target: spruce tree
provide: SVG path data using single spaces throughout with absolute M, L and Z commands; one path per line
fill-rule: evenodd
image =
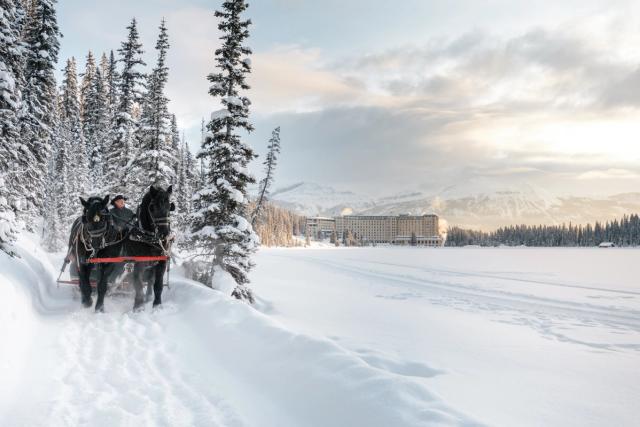
M 42 213 L 47 165 L 52 148 L 54 111 L 54 99 L 56 95 L 56 84 L 54 72 L 58 57 L 60 33 L 58 27 L 55 8 L 56 0 L 34 0 L 23 29 L 24 39 L 23 43 L 25 60 L 24 74 L 25 82 L 23 93 L 23 106 L 21 120 L 21 134 L 22 142 L 28 151 L 20 156 L 21 184 L 20 194 L 24 197 L 23 208 L 28 227 L 33 228 L 36 217 Z
M 254 129 L 248 120 L 250 100 L 239 92 L 250 88 L 245 79 L 251 70 L 249 57 L 251 49 L 243 44 L 249 35 L 250 20 L 243 20 L 241 16 L 248 6 L 244 0 L 228 0 L 223 3 L 222 10 L 215 12 L 215 16 L 220 19 L 219 28 L 223 45 L 214 52 L 218 70 L 207 77 L 211 83 L 209 94 L 220 99 L 224 108 L 213 113 L 207 127 L 208 131 L 197 157 L 206 160 L 207 169 L 205 186 L 193 196 L 195 204 L 191 225 L 191 244 L 212 263 L 207 285 L 213 285 L 213 275 L 221 269 L 227 271 L 237 283 L 233 296 L 253 302 L 252 293 L 246 285 L 249 281 L 247 274 L 252 267 L 251 255 L 259 242 L 249 222 L 245 219 L 247 198 L 246 191 L 247 184 L 256 182 L 247 169 L 247 165 L 254 156 L 252 149 L 242 141 L 238 131 L 250 132 Z
M 9 246 L 16 236 L 17 226 L 15 214 L 19 197 L 19 183 L 20 177 L 15 166 L 21 151 L 19 147 L 20 132 L 19 127 L 19 113 L 21 106 L 21 93 L 23 66 L 20 45 L 21 26 L 23 11 L 21 2 L 17 0 L 0 0 L 0 38 L 2 42 L 0 46 L 0 250 L 6 253 L 13 254 Z
M 108 66 L 106 67 L 103 75 L 105 79 L 105 87 L 107 94 L 107 98 L 111 120 L 114 125 L 115 123 L 115 118 L 118 105 L 118 88 L 120 83 L 119 76 L 117 69 L 117 62 L 113 51 L 111 51 L 108 62 Z
M 96 69 L 86 98 L 84 127 L 89 163 L 89 175 L 90 181 L 93 185 L 94 192 L 100 190 L 96 187 L 104 179 L 104 163 L 103 158 L 109 136 L 110 128 L 110 116 L 105 81 L 101 69 Z
M 166 187 L 175 182 L 175 166 L 176 160 L 171 139 L 170 124 L 170 118 L 168 110 L 168 99 L 165 95 L 165 89 L 168 78 L 168 68 L 166 64 L 166 58 L 169 45 L 167 29 L 163 18 L 160 27 L 160 32 L 156 46 L 158 57 L 156 66 L 148 76 L 147 85 L 140 122 L 138 138 L 137 156 L 132 165 L 131 178 L 131 188 L 135 197 L 140 197 L 150 184 Z
M 115 134 L 105 159 L 107 171 L 106 179 L 112 193 L 124 193 L 128 188 L 130 162 L 135 158 L 136 153 L 133 138 L 137 125 L 134 112 L 142 100 L 145 75 L 140 68 L 146 65 L 142 59 L 143 52 L 138 33 L 135 17 L 127 28 L 129 32 L 126 40 L 118 51 L 123 68 L 119 78 L 118 97 L 118 106 L 115 116 Z
M 265 170 L 265 177 L 259 182 L 259 193 L 255 208 L 252 215 L 252 225 L 255 226 L 256 222 L 259 218 L 262 208 L 268 197 L 270 187 L 273 181 L 273 176 L 275 172 L 275 167 L 277 164 L 277 157 L 280 152 L 280 127 L 278 127 L 273 130 L 271 138 L 269 141 L 267 157 L 264 162 Z
M 120 82 L 117 67 L 117 62 L 113 50 L 110 53 L 108 61 L 105 67 L 104 78 L 107 104 L 108 124 L 108 131 L 104 141 L 102 143 L 102 168 L 103 178 L 109 190 L 114 183 L 108 180 L 111 178 L 109 171 L 108 158 L 114 158 L 108 156 L 112 147 L 113 141 L 115 141 L 117 136 L 116 127 L 116 120 L 119 101 L 118 89 Z
M 109 59 L 104 51 L 101 56 L 100 61 L 98 67 L 105 81 L 105 88 L 107 83 L 106 84 L 107 75 L 109 71 Z
M 80 99 L 80 116 L 83 124 L 83 128 L 86 121 L 87 108 L 90 101 L 92 86 L 97 68 L 93 54 L 90 50 L 87 55 L 85 68 L 85 72 L 81 75 L 82 79 L 80 85 L 79 93 Z
M 174 161 L 173 168 L 177 177 L 179 166 L 180 160 L 179 153 L 181 149 L 181 141 L 179 131 L 177 124 L 177 119 L 174 113 L 171 116 L 171 131 L 170 129 L 171 137 L 171 152 L 173 153 Z
M 178 171 L 176 199 L 176 202 L 179 230 L 186 231 L 188 215 L 191 213 L 191 199 L 193 194 L 194 176 L 194 160 L 183 134 L 182 148 L 180 151 L 180 159 Z
M 69 158 L 71 162 L 69 166 L 70 174 L 70 194 L 72 207 L 77 210 L 81 208 L 79 198 L 85 196 L 87 192 L 89 181 L 89 166 L 87 156 L 87 148 L 82 127 L 80 115 L 80 108 L 76 67 L 75 58 L 70 58 L 67 63 L 64 73 L 64 78 L 62 92 L 62 103 L 61 107 L 62 117 L 61 125 L 64 133 L 62 137 L 67 139 L 67 143 L 70 149 Z
M 208 169 L 205 164 L 206 160 L 204 156 L 200 156 L 197 169 L 195 173 L 195 179 L 193 187 L 194 190 L 198 191 L 204 188 L 207 180 L 206 171 Z M 206 119 L 202 118 L 201 123 L 201 137 L 200 144 L 201 148 L 204 145 L 206 133 L 206 127 L 205 120 Z
M 60 107 L 58 132 L 56 140 L 57 144 L 56 151 L 56 155 L 53 166 L 54 185 L 55 195 L 64 195 L 71 194 L 72 188 L 73 173 L 72 160 L 72 147 L 69 127 L 64 124 L 65 120 L 64 113 L 61 105 Z M 68 198 L 64 197 L 57 197 L 55 207 L 57 224 L 64 227 L 69 226 L 78 212 L 73 203 L 68 203 Z
M 60 194 L 68 194 L 69 188 L 65 183 L 68 181 L 68 170 L 67 166 L 69 162 L 67 143 L 69 139 L 65 137 L 64 128 L 61 126 L 60 97 L 56 96 L 56 107 L 53 146 L 53 158 L 49 163 L 45 204 L 44 222 L 42 244 L 45 249 L 50 252 L 55 252 L 61 250 L 64 246 L 65 234 L 69 220 L 68 216 L 71 210 L 66 198 L 60 196 Z

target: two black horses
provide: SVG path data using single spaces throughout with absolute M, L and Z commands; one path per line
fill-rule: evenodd
M 94 258 L 108 258 L 122 256 L 154 256 L 169 255 L 170 237 L 170 213 L 175 207 L 170 201 L 171 185 L 166 190 L 151 186 L 137 209 L 136 222 L 132 223 L 124 235 L 117 232 L 107 206 L 110 198 L 91 197 L 87 200 L 80 199 L 83 206 L 83 214 L 73 224 L 69 241 L 69 255 L 73 261 L 72 268 L 78 272 L 83 306 L 90 307 L 93 303 L 91 295 L 92 291 L 90 280 L 92 270 L 97 264 L 97 298 L 95 311 L 104 311 L 104 299 L 107 289 L 107 281 L 114 269 L 115 264 L 109 263 L 94 264 L 89 261 Z M 135 263 L 133 281 L 135 292 L 134 310 L 141 309 L 145 300 L 142 289 L 147 279 L 153 282 L 153 307 L 162 304 L 163 279 L 166 268 L 166 261 Z M 152 287 L 148 287 L 149 295 Z

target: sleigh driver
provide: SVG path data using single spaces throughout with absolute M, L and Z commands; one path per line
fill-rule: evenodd
M 109 212 L 114 222 L 115 227 L 121 236 L 128 231 L 131 226 L 132 219 L 136 214 L 124 205 L 127 199 L 122 195 L 120 194 L 113 198 L 111 202 L 113 206 Z
M 118 234 L 118 239 L 123 239 L 132 226 L 132 221 L 135 216 L 134 212 L 125 206 L 126 198 L 121 194 L 119 194 L 110 201 L 113 206 L 109 211 L 115 228 Z M 124 270 L 125 266 L 125 263 L 119 263 L 114 266 L 114 268 L 109 278 L 109 283 L 114 283 Z

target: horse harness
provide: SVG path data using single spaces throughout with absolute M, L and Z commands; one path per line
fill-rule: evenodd
M 101 227 L 97 229 L 90 229 L 86 227 L 84 222 L 80 223 L 79 228 L 74 241 L 74 247 L 78 240 L 78 238 L 83 245 L 86 251 L 90 254 L 88 259 L 91 259 L 95 257 L 98 251 L 110 246 L 118 244 L 124 240 L 126 236 L 121 239 L 117 239 L 114 241 L 107 241 L 106 237 L 109 226 L 109 219 L 107 219 Z M 94 239 L 100 239 L 100 244 L 96 247 L 94 247 L 93 242 Z M 104 218 L 111 216 L 111 215 L 108 211 L 101 214 Z
M 147 213 L 154 228 L 153 232 L 145 230 L 142 224 L 141 219 L 140 210 L 142 206 L 138 206 L 136 213 L 137 221 L 137 226 L 135 226 L 135 232 L 130 232 L 128 236 L 130 240 L 144 243 L 148 245 L 153 246 L 162 251 L 162 254 L 166 256 L 170 256 L 171 244 L 170 236 L 162 237 L 158 235 L 158 226 L 170 226 L 170 217 L 155 217 L 150 213 L 150 203 L 147 207 Z
M 151 214 L 149 205 L 147 208 L 147 212 L 154 227 L 154 233 L 148 231 L 143 228 L 139 215 L 141 206 L 139 206 L 136 213 L 138 225 L 131 224 L 131 220 L 126 223 L 135 227 L 122 235 L 121 238 L 111 242 L 107 242 L 106 238 L 109 222 L 107 219 L 100 228 L 92 230 L 85 226 L 85 222 L 80 222 L 74 240 L 66 259 L 74 248 L 76 248 L 76 254 L 75 258 L 76 266 L 80 269 L 80 260 L 77 251 L 78 239 L 84 248 L 89 255 L 88 260 L 96 257 L 98 251 L 110 246 L 116 245 L 127 239 L 147 244 L 161 250 L 163 255 L 170 256 L 171 248 L 171 236 L 161 237 L 157 234 L 158 226 L 163 226 L 170 225 L 170 216 L 156 218 Z M 110 212 L 101 213 L 103 217 L 118 217 Z M 100 243 L 97 248 L 92 244 L 94 239 L 100 239 Z

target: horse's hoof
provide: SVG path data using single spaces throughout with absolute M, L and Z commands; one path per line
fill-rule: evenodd
M 91 297 L 90 296 L 88 297 L 83 297 L 82 299 L 82 303 L 83 307 L 88 308 L 92 306 L 93 302 Z
M 161 306 L 162 302 L 157 300 L 154 300 L 153 304 L 153 308 L 155 308 L 159 306 Z
M 135 312 L 139 312 L 144 311 L 144 303 L 141 301 L 137 301 L 134 303 L 133 310 Z
M 103 313 L 105 312 L 104 305 L 103 303 L 97 303 L 95 307 L 95 312 L 98 313 Z

